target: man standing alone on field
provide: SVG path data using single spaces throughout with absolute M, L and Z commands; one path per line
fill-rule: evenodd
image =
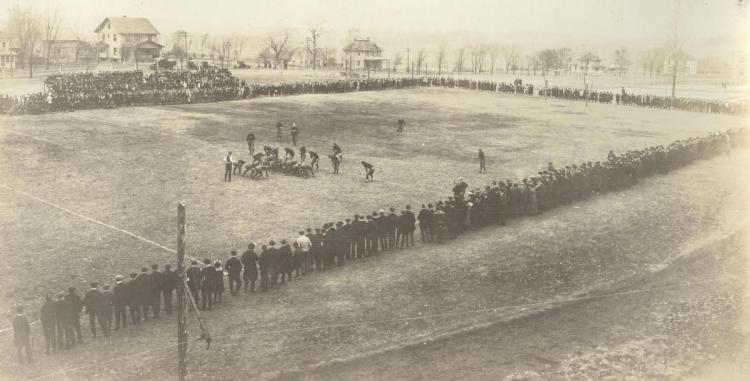
M 231 182 L 231 179 L 233 164 L 232 152 L 230 150 L 226 156 L 224 160 L 225 164 L 225 168 L 224 181 L 227 182 Z
M 281 121 L 279 121 L 276 125 L 277 134 L 276 139 L 277 137 L 277 141 L 281 141 L 282 137 L 282 133 L 283 125 Z
M 296 146 L 297 144 L 297 140 L 300 132 L 295 122 L 293 122 L 292 125 L 290 133 L 293 145 Z
M 397 133 L 398 135 L 402 135 L 403 133 L 404 127 L 406 123 L 403 117 L 399 117 L 399 118 L 397 121 Z
M 248 133 L 246 137 L 246 140 L 248 145 L 249 155 L 252 156 L 253 156 L 254 152 L 254 145 L 255 135 L 252 133 Z
M 478 151 L 478 158 L 480 166 L 480 173 L 486 173 L 486 165 L 485 167 L 486 162 L 486 158 L 484 153 L 481 148 Z

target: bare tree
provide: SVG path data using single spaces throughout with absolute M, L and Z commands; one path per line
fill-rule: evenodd
M 583 68 L 584 78 L 583 76 L 584 82 L 584 97 L 587 106 L 588 100 L 588 90 L 587 75 L 590 65 L 598 63 L 600 60 L 600 58 L 591 52 L 587 52 L 582 55 L 579 60 Z
M 493 44 L 487 48 L 490 61 L 490 73 L 494 74 L 494 72 L 496 65 L 497 59 L 499 54 L 499 50 L 497 46 Z
M 538 63 L 539 63 L 538 55 L 532 54 L 526 56 L 527 71 L 527 75 L 531 75 L 535 76 Z M 532 73 L 533 70 L 533 75 Z
M 438 75 L 439 77 L 442 73 L 442 69 L 446 59 L 447 54 L 447 50 L 445 46 L 441 45 L 438 50 L 436 56 L 436 60 L 438 68 Z
M 486 58 L 486 50 L 484 46 L 480 44 L 476 44 L 470 48 L 470 57 L 472 68 L 473 74 L 478 74 L 481 72 L 484 62 Z
M 321 51 L 322 57 L 321 61 L 324 67 L 326 68 L 335 67 L 336 65 L 336 51 L 335 49 L 327 48 L 323 48 Z
M 282 59 L 282 55 L 286 53 L 287 48 L 286 47 L 289 41 L 289 35 L 288 31 L 283 31 L 277 36 L 273 36 L 269 35 L 267 39 L 267 47 L 273 52 L 274 56 L 275 64 L 278 65 L 280 60 Z M 281 62 L 281 69 L 284 70 L 284 64 L 285 63 Z
M 39 37 L 41 36 L 40 19 L 35 10 L 30 6 L 22 9 L 18 4 L 9 9 L 9 13 L 8 24 L 10 32 L 14 37 L 18 45 L 19 56 L 23 58 L 28 65 L 29 69 L 29 76 L 33 78 L 33 59 L 34 51 L 38 43 Z
M 402 64 L 402 57 L 400 53 L 398 52 L 397 51 L 395 57 L 394 55 L 393 64 L 393 71 L 396 72 L 398 71 L 398 67 Z
M 321 36 L 322 32 L 322 28 L 320 24 L 309 28 L 310 37 L 309 38 L 312 43 L 312 47 L 310 53 L 312 57 L 313 61 L 313 70 L 317 69 L 317 56 L 318 52 L 317 48 L 318 40 Z
M 519 57 L 519 53 L 516 47 L 512 46 L 513 45 L 503 46 L 502 50 L 505 66 L 506 74 L 508 74 L 510 69 L 515 65 L 516 65 Z
M 230 38 L 223 38 L 220 44 L 219 49 L 219 55 L 220 63 L 222 70 L 224 67 L 224 60 L 227 59 L 227 66 L 229 66 L 229 62 L 231 58 L 231 50 L 232 42 Z
M 626 72 L 628 68 L 631 64 L 630 53 L 624 46 L 615 50 L 614 57 L 614 63 L 617 68 L 619 73 L 622 76 Z
M 661 65 L 669 54 L 668 50 L 664 48 L 656 48 L 648 51 L 644 53 L 641 64 L 643 69 L 643 74 L 649 73 L 649 77 L 653 77 L 655 74 L 659 74 L 661 71 L 660 67 Z
M 460 48 L 455 51 L 455 63 L 454 68 L 455 72 L 459 73 L 460 74 L 462 73 L 464 68 L 465 54 L 465 48 Z
M 52 46 L 52 42 L 56 40 L 62 21 L 59 5 L 52 10 L 48 8 L 43 20 L 45 39 L 45 65 L 46 69 L 49 69 Z
M 241 56 L 245 46 L 246 42 L 247 41 L 243 38 L 235 38 L 234 41 L 234 50 L 235 62 L 238 62 Z
M 425 54 L 425 49 L 419 49 L 417 53 L 417 57 L 416 61 L 417 67 L 417 75 L 421 75 L 421 68 L 425 62 L 426 55 Z
M 539 53 L 538 57 L 538 61 L 541 67 L 542 73 L 544 77 L 545 83 L 545 91 L 548 87 L 548 78 L 549 70 L 554 69 L 559 66 L 559 62 L 560 56 L 558 51 L 553 49 L 545 49 Z
M 569 72 L 572 61 L 572 53 L 570 48 L 561 48 L 556 50 L 557 56 L 556 69 L 556 75 L 563 71 Z
M 209 42 L 209 38 L 208 34 L 203 34 L 201 38 L 201 57 L 204 57 L 205 53 L 205 49 L 210 46 Z

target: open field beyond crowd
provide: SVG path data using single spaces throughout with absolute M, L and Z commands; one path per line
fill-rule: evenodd
M 616 153 L 746 125 L 741 117 L 602 105 L 441 89 L 420 89 L 333 95 L 312 95 L 207 104 L 86 111 L 0 118 L 0 177 L 2 184 L 173 248 L 176 235 L 176 203 L 182 199 L 188 204 L 188 255 L 221 259 L 252 241 L 295 237 L 297 230 L 392 206 L 399 208 L 447 197 L 454 179 L 462 175 L 472 188 L 486 185 L 494 179 L 520 179 L 553 162 L 556 166 L 604 159 L 611 148 Z M 245 339 L 255 331 L 274 331 L 287 328 L 475 309 L 500 304 L 519 304 L 582 292 L 653 269 L 678 254 L 689 240 L 747 215 L 746 174 L 734 175 L 748 155 L 741 153 L 694 165 L 673 175 L 646 181 L 638 187 L 589 202 L 512 224 L 507 228 L 476 232 L 442 247 L 423 247 L 350 265 L 325 275 L 314 275 L 274 293 L 229 302 L 239 308 L 223 308 L 208 317 L 216 336 L 225 338 L 207 356 L 194 358 L 195 377 L 231 379 L 229 370 L 250 372 L 251 368 L 268 377 L 290 370 L 393 346 L 520 312 L 506 311 L 470 318 L 457 317 L 379 326 L 366 325 L 330 331 L 301 331 L 292 335 L 268 334 Z M 123 234 L 82 220 L 6 188 L 0 188 L 0 241 L 4 242 L 2 312 L 15 303 L 37 306 L 40 295 L 73 285 L 85 290 L 88 280 L 110 282 L 114 274 L 130 272 L 150 263 L 173 263 L 172 254 Z M 299 125 L 302 144 L 321 154 L 321 170 L 311 180 L 274 174 L 267 180 L 237 179 L 224 184 L 222 157 L 231 149 L 237 158 L 248 158 L 244 137 L 250 131 L 258 137 L 257 147 L 275 144 L 275 122 Z M 114 336 L 112 348 L 102 341 L 59 356 L 54 364 L 67 368 L 84 355 L 101 361 L 173 343 L 171 323 L 161 322 Z M 131 379 L 137 375 L 151 379 L 172 373 L 172 349 L 141 356 L 150 366 L 120 365 L 72 376 Z M 334 141 L 344 149 L 341 174 L 333 176 L 325 155 Z M 481 148 L 488 154 L 488 174 L 477 174 L 476 149 Z M 364 182 L 360 159 L 376 165 L 375 182 Z M 405 136 L 395 136 L 395 120 L 402 115 L 407 121 Z M 237 364 L 240 351 L 248 363 Z M 212 375 L 212 366 L 227 372 Z M 286 128 L 284 145 L 290 145 Z

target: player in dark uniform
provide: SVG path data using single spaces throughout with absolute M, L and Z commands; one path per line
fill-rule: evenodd
M 338 157 L 339 158 L 339 162 L 343 160 L 342 153 L 342 149 L 335 143 L 334 142 L 332 147 L 333 153 L 333 155 Z
M 339 172 L 340 160 L 338 156 L 334 155 L 329 155 L 329 157 L 333 166 L 334 174 L 338 174 Z
M 397 133 L 398 135 L 402 135 L 403 133 L 404 127 L 406 123 L 403 117 L 399 117 L 399 118 L 397 121 Z
M 375 170 L 373 165 L 364 161 L 361 161 L 361 163 L 365 169 L 366 175 L 365 179 L 368 180 L 373 180 L 373 177 Z
M 304 162 L 306 158 L 307 152 L 307 150 L 305 146 L 301 146 L 299 150 L 299 152 L 300 162 Z
M 319 168 L 319 155 L 315 152 L 313 151 L 309 151 L 309 156 L 311 160 L 310 163 L 311 168 L 314 167 L 317 169 Z

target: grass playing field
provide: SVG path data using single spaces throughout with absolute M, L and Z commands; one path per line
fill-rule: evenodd
M 176 203 L 181 200 L 188 202 L 188 253 L 194 257 L 224 258 L 230 249 L 240 249 L 249 242 L 294 237 L 297 230 L 392 206 L 399 208 L 447 197 L 453 180 L 462 175 L 472 187 L 484 186 L 494 179 L 518 179 L 535 172 L 551 161 L 557 166 L 605 158 L 609 149 L 620 152 L 741 125 L 740 117 L 619 107 L 479 93 L 463 90 L 423 89 L 336 95 L 316 95 L 233 102 L 160 107 L 144 107 L 0 118 L 0 176 L 4 185 L 174 248 Z M 75 285 L 83 288 L 89 280 L 110 281 L 115 274 L 129 272 L 147 264 L 172 262 L 172 254 L 118 232 L 95 225 L 7 189 L 0 189 L 0 236 L 8 256 L 2 262 L 6 285 L 4 299 L 26 302 L 48 290 Z M 275 145 L 275 123 L 281 119 L 287 126 L 281 146 L 289 146 L 288 127 L 294 120 L 301 129 L 301 143 L 321 154 L 321 167 L 315 178 L 305 179 L 272 173 L 269 180 L 254 181 L 243 177 L 224 183 L 222 159 L 229 149 L 239 158 L 249 158 L 243 136 L 252 130 L 258 138 L 257 149 L 264 144 Z M 345 150 L 341 174 L 333 175 L 326 155 L 335 141 Z M 481 147 L 488 156 L 488 174 L 477 174 L 476 149 Z M 360 159 L 376 165 L 375 182 L 364 182 Z M 28 274 L 10 270 L 29 266 L 41 269 L 44 275 L 29 281 Z M 395 136 L 395 122 L 400 114 L 407 120 L 406 134 Z
M 423 89 L 335 95 L 317 95 L 209 104 L 90 111 L 0 118 L 0 192 L 0 239 L 4 247 L 0 270 L 3 274 L 2 312 L 17 302 L 36 307 L 39 295 L 73 285 L 83 291 L 91 280 L 110 282 L 114 274 L 130 272 L 146 264 L 173 262 L 173 254 L 45 204 L 43 200 L 174 248 L 176 203 L 184 199 L 188 206 L 188 255 L 221 259 L 252 241 L 294 237 L 298 229 L 382 208 L 437 200 L 449 195 L 452 180 L 461 175 L 473 186 L 483 186 L 493 179 L 518 178 L 535 172 L 550 161 L 558 165 L 605 158 L 610 149 L 620 152 L 747 124 L 741 117 L 631 108 L 441 89 Z M 197 379 L 217 379 L 258 372 L 270 378 L 288 369 L 299 369 L 450 332 L 530 310 L 525 308 L 376 325 L 348 325 L 341 329 L 303 330 L 290 334 L 277 333 L 283 329 L 481 309 L 494 305 L 517 305 L 581 292 L 653 270 L 714 229 L 732 228 L 747 212 L 746 172 L 733 177 L 746 153 L 695 164 L 674 174 L 651 179 L 634 188 L 495 229 L 486 229 L 442 246 L 424 246 L 353 263 L 340 270 L 309 276 L 276 292 L 228 300 L 230 306 L 208 315 L 216 345 L 208 353 L 191 343 L 191 376 Z M 74 379 L 98 376 L 107 379 L 151 378 L 174 375 L 173 323 L 163 319 L 145 327 L 117 333 L 110 343 L 99 340 L 63 354 L 44 358 L 44 364 L 34 371 L 15 373 L 9 351 L 0 363 L 0 373 L 30 377 L 51 374 L 57 367 Z M 242 177 L 224 184 L 222 159 L 228 149 L 247 158 L 244 136 L 251 130 L 258 138 L 257 146 L 274 143 L 276 121 L 299 124 L 302 144 L 323 154 L 335 140 L 345 151 L 341 175 L 333 176 L 325 157 L 316 178 L 304 179 L 272 174 L 270 180 L 254 181 Z M 488 155 L 488 174 L 479 175 L 475 155 L 480 146 Z M 375 164 L 375 182 L 364 182 L 359 159 Z M 395 136 L 395 122 L 400 114 L 408 120 L 404 137 Z M 32 194 L 37 200 L 6 188 Z M 93 361 L 94 368 L 76 368 Z

